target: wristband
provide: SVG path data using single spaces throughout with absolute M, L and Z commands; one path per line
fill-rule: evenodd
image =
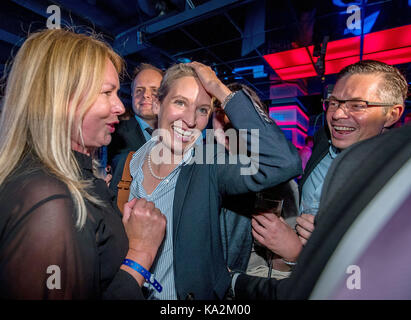
M 123 264 L 131 268 L 141 274 L 149 284 L 153 285 L 155 289 L 159 292 L 163 291 L 162 290 L 162 287 L 158 281 L 154 278 L 154 274 L 152 274 L 138 263 L 132 260 L 128 259 L 124 259 Z
M 289 266 L 293 266 L 297 265 L 297 262 L 292 262 L 288 261 L 283 258 L 282 259 L 282 260 L 285 264 Z

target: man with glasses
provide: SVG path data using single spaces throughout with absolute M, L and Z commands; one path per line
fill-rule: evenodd
M 301 197 L 300 202 L 300 215 L 297 219 L 296 232 L 277 219 L 273 221 L 261 220 L 258 225 L 253 225 L 254 230 L 262 237 L 257 240 L 275 253 L 283 257 L 283 261 L 290 266 L 294 265 L 299 254 L 314 229 L 314 217 L 319 208 L 320 198 L 325 177 L 331 164 L 340 152 L 356 143 L 381 134 L 396 123 L 401 118 L 408 89 L 407 81 L 397 68 L 378 61 L 365 60 L 348 66 L 341 70 L 337 77 L 337 81 L 330 96 L 323 101 L 326 114 L 327 126 L 319 130 L 314 137 L 314 146 L 312 155 L 306 166 L 300 184 Z

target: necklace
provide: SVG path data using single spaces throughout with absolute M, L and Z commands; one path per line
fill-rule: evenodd
M 151 165 L 151 150 L 148 155 L 148 159 L 147 159 L 148 161 L 147 162 L 150 173 L 153 177 L 159 180 L 162 180 L 166 178 L 166 176 L 162 177 L 159 176 L 154 173 Z

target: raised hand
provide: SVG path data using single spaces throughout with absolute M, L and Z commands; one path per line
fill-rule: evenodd
M 208 66 L 198 62 L 191 62 L 186 65 L 191 66 L 195 71 L 205 90 L 211 95 L 217 98 L 222 103 L 226 97 L 231 93 L 231 90 L 226 87 L 220 80 L 212 69 Z

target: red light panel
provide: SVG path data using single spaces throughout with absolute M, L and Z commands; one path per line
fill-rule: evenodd
M 339 59 L 328 61 L 325 62 L 325 75 L 337 73 L 344 67 L 357 62 L 360 60 L 359 56 L 353 56 L 355 57 L 351 57 Z
M 326 61 L 331 60 L 353 56 L 360 56 L 360 47 L 361 41 L 360 37 L 353 37 L 355 38 L 350 38 L 329 42 L 327 45 L 327 47 L 325 59 Z
M 313 56 L 314 46 L 312 45 L 308 47 L 307 48 L 311 57 L 313 63 L 316 63 L 318 59 L 318 57 L 315 57 Z M 311 64 L 311 61 L 310 62 Z
M 400 27 L 367 34 L 364 37 L 363 59 L 373 59 L 385 62 L 389 64 L 399 64 L 411 61 L 411 25 L 408 25 Z M 317 58 L 312 57 L 314 46 L 310 46 L 306 48 L 300 48 L 272 54 L 263 56 L 266 60 L 282 80 L 290 80 L 318 76 L 313 65 L 317 60 Z M 325 60 L 326 75 L 337 73 L 344 67 L 348 65 L 359 61 L 360 49 L 360 36 L 328 42 Z
M 402 27 L 390 29 L 382 31 L 371 33 L 364 36 L 364 54 L 393 49 L 411 46 L 411 25 L 407 25 Z
M 270 65 L 273 69 L 278 69 L 306 64 L 310 64 L 311 60 L 306 48 L 301 48 L 285 51 L 267 55 L 264 56 L 265 59 Z
M 303 78 L 312 77 L 317 75 L 313 65 L 311 63 L 305 65 L 280 69 L 275 69 L 276 72 L 282 80 L 289 80 Z
M 405 48 L 389 50 L 385 51 L 368 54 L 364 55 L 363 58 L 364 60 L 369 59 L 380 61 L 392 65 L 406 63 L 411 61 L 411 46 Z

